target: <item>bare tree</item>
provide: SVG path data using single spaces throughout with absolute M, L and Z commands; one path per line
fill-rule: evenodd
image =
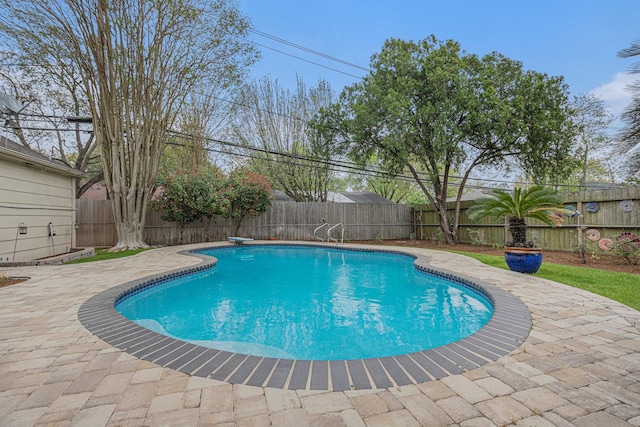
M 319 133 L 307 126 L 307 122 L 322 108 L 331 105 L 333 94 L 328 83 L 320 79 L 317 86 L 308 90 L 299 76 L 295 92 L 284 89 L 278 83 L 267 76 L 245 88 L 241 98 L 242 112 L 233 128 L 234 139 L 247 148 L 243 152 L 250 169 L 269 177 L 274 187 L 281 190 L 297 201 L 326 201 L 329 183 L 332 176 L 331 168 L 327 164 L 332 152 L 329 145 Z
M 621 117 L 625 125 L 620 136 L 620 142 L 617 147 L 620 154 L 625 154 L 627 162 L 627 169 L 630 175 L 640 179 L 640 80 L 636 80 L 626 88 L 632 93 L 632 101 L 623 113 Z M 618 56 L 622 58 L 628 58 L 640 56 L 640 40 L 636 40 L 628 47 L 618 52 Z M 640 73 L 640 63 L 634 63 L 629 70 L 632 73 Z
M 43 60 L 79 71 L 88 97 L 96 140 L 100 150 L 106 187 L 111 198 L 117 233 L 117 242 L 112 251 L 146 247 L 143 237 L 145 218 L 168 129 L 173 125 L 183 100 L 192 90 L 206 86 L 208 78 L 224 76 L 232 82 L 242 77 L 244 69 L 256 59 L 252 46 L 243 40 L 249 24 L 231 0 L 114 0 L 0 0 L 0 28 L 16 52 L 39 52 Z
M 575 110 L 577 153 L 580 168 L 579 181 L 580 185 L 586 185 L 589 167 L 593 165 L 593 156 L 597 150 L 601 149 L 611 144 L 611 138 L 607 133 L 608 126 L 614 121 L 614 116 L 607 109 L 603 101 L 593 94 L 587 94 L 574 97 L 573 106 Z
M 30 108 L 34 100 L 34 91 L 32 86 L 32 82 L 22 76 L 23 72 L 13 64 L 12 66 L 4 66 L 0 68 L 0 91 L 23 104 L 25 108 Z M 7 131 L 11 132 L 19 143 L 24 146 L 39 151 L 37 146 L 35 148 L 33 142 L 38 140 L 36 131 L 25 132 L 21 124 L 21 115 L 16 113 L 9 113 L 0 111 L 0 118 L 4 123 L 3 128 Z M 0 56 L 2 62 L 14 60 L 14 55 L 10 52 L 1 51 Z
M 179 170 L 192 172 L 218 169 L 217 160 L 221 155 L 221 151 L 215 142 L 233 119 L 238 109 L 238 103 L 233 101 L 236 95 L 234 88 L 225 87 L 225 81 L 207 88 L 205 92 L 190 94 L 175 123 L 174 130 L 170 136 L 168 144 L 163 153 L 160 174 L 164 176 L 170 176 Z
M 82 123 L 77 119 L 90 115 L 87 99 L 82 81 L 77 73 L 70 75 L 66 73 L 66 69 L 49 65 L 43 66 L 23 65 L 0 67 L 0 82 L 13 97 L 29 105 L 22 113 L 8 117 L 5 126 L 21 144 L 64 163 L 68 166 L 84 173 L 85 177 L 76 177 L 76 198 L 78 198 L 94 184 L 102 180 L 103 176 L 97 146 L 90 124 Z M 40 63 L 35 55 L 31 58 L 34 63 Z

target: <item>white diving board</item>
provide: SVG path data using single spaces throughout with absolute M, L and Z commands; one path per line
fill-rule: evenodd
M 255 239 L 250 238 L 236 237 L 228 237 L 228 241 L 241 244 L 249 241 L 253 241 Z

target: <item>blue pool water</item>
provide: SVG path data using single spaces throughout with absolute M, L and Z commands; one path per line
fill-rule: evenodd
M 334 360 L 391 356 L 424 350 L 452 342 L 476 332 L 490 319 L 494 309 L 484 296 L 456 283 L 416 270 L 411 257 L 402 255 L 312 247 L 274 246 L 240 246 L 211 249 L 200 252 L 218 258 L 218 264 L 212 269 L 168 281 L 126 298 L 117 304 L 116 309 L 126 317 L 154 331 L 186 341 L 213 348 L 258 356 L 297 359 Z

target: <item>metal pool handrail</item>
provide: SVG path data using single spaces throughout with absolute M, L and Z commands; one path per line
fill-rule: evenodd
M 323 242 L 324 242 L 324 239 L 318 236 L 317 235 L 317 231 L 326 226 L 329 226 L 329 224 L 325 222 L 316 228 L 314 229 L 313 234 L 314 238 Z
M 343 223 L 337 223 L 337 224 L 331 227 L 327 230 L 327 242 L 333 240 L 337 243 L 338 243 L 337 239 L 331 237 L 331 234 L 332 230 L 333 230 L 339 226 L 341 226 L 341 238 L 339 243 L 344 243 L 343 242 L 344 238 L 344 227 Z

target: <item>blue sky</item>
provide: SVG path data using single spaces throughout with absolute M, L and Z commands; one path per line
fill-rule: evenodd
M 465 51 L 480 55 L 496 51 L 512 59 L 521 61 L 526 69 L 564 77 L 574 95 L 593 92 L 605 100 L 616 115 L 631 99 L 623 87 L 639 75 L 632 77 L 627 74 L 628 66 L 639 59 L 621 59 L 616 56 L 618 51 L 629 46 L 632 41 L 640 39 L 640 0 L 579 0 L 479 1 L 445 0 L 437 1 L 397 0 L 393 1 L 363 0 L 329 0 L 312 2 L 287 0 L 239 0 L 239 8 L 251 19 L 254 29 L 367 68 L 371 54 L 379 51 L 385 40 L 392 37 L 408 40 L 421 40 L 433 33 L 438 39 L 452 39 L 459 42 Z M 286 87 L 292 88 L 297 72 L 309 87 L 323 77 L 337 93 L 357 79 L 260 47 L 263 57 L 251 72 L 254 78 L 269 74 Z M 252 33 L 249 40 L 358 76 L 365 75 L 363 71 L 333 62 L 284 45 Z

